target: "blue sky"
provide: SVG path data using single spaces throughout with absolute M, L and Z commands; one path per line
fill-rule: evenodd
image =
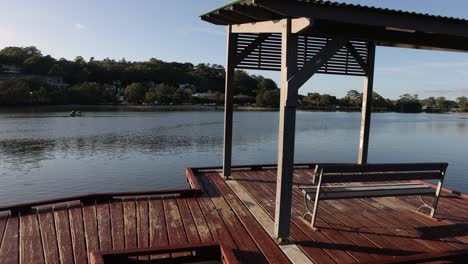
M 225 27 L 212 25 L 199 19 L 200 14 L 226 2 L 226 0 L 92 0 L 18 0 L 12 1 L 0 0 L 0 48 L 7 46 L 37 46 L 44 54 L 71 59 L 79 55 L 87 59 L 94 57 L 98 59 L 108 57 L 116 59 L 143 60 L 153 57 L 163 60 L 198 63 L 202 62 L 221 64 L 225 64 Z M 404 93 L 419 94 L 422 98 L 442 95 L 448 98 L 455 98 L 462 95 L 468 96 L 468 53 L 458 53 L 412 50 L 377 47 L 375 90 L 385 97 L 395 98 Z M 343 2 L 377 6 L 463 18 L 468 19 L 468 0 L 432 0 L 418 1 L 396 0 L 348 0 Z M 316 75 L 301 88 L 300 93 L 314 92 L 327 93 L 341 97 L 350 89 L 362 90 L 363 78 L 323 75 Z M 254 72 L 274 79 L 279 81 L 279 72 Z

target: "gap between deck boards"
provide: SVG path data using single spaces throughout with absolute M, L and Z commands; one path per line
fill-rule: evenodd
M 257 203 L 251 196 L 235 179 L 231 179 L 226 181 L 226 183 L 242 202 L 248 209 L 258 222 L 268 234 L 274 240 L 274 233 L 273 235 L 274 226 L 274 222 L 270 217 Z M 302 251 L 297 245 L 293 244 L 287 245 L 279 245 L 279 247 L 292 263 L 298 263 L 311 264 L 313 263 Z M 222 178 L 222 174 L 218 176 Z

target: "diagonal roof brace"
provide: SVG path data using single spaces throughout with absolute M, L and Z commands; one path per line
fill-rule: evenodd
M 241 53 L 236 55 L 236 66 L 238 65 L 247 57 L 257 48 L 271 35 L 269 34 L 265 34 L 261 33 L 263 34 L 259 34 L 257 38 L 244 49 Z
M 368 65 L 367 63 L 362 57 L 352 44 L 353 43 L 349 42 L 345 45 L 351 54 L 362 68 L 366 75 L 368 75 Z
M 288 80 L 291 86 L 298 89 L 308 80 L 316 73 L 320 70 L 320 68 L 326 64 L 339 50 L 349 42 L 349 40 L 338 38 L 336 38 L 329 41 L 325 47 L 315 56 L 302 67 L 302 69 L 297 72 Z

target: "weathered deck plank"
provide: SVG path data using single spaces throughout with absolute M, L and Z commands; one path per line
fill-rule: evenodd
M 54 217 L 56 229 L 58 249 L 59 249 L 60 261 L 63 263 L 73 263 L 74 260 L 73 253 L 71 237 L 69 221 L 68 213 L 68 209 L 62 209 L 54 211 Z
M 41 237 L 40 236 L 38 218 L 36 214 L 31 214 L 20 217 L 20 263 L 45 263 L 42 247 Z
M 112 246 L 114 250 L 120 250 L 125 248 L 124 222 L 123 215 L 123 205 L 121 201 L 115 201 L 110 203 L 110 213 L 112 242 Z
M 169 245 L 168 235 L 167 230 L 165 216 L 164 207 L 161 199 L 150 199 L 149 202 L 149 240 L 150 246 L 155 247 L 161 247 Z M 169 253 L 157 256 L 151 256 L 151 259 L 169 258 L 170 257 Z
M 186 200 L 188 205 L 198 232 L 200 238 L 203 243 L 213 242 L 213 237 L 211 234 L 210 230 L 206 221 L 201 211 L 201 209 L 196 198 L 190 198 Z
M 112 241 L 111 230 L 110 211 L 109 204 L 107 203 L 101 203 L 96 205 L 96 211 L 97 221 L 98 233 L 100 249 L 103 250 L 111 250 L 112 248 Z
M 47 212 L 45 213 L 39 213 L 38 215 L 40 227 L 40 231 L 44 253 L 45 263 L 59 263 L 59 256 L 57 240 L 56 233 L 55 229 L 54 216 L 52 212 Z
M 81 207 L 75 207 L 70 209 L 69 210 L 69 217 L 71 233 L 71 237 L 75 263 L 87 263 L 87 253 L 85 240 L 85 233 L 84 229 L 83 216 Z
M 188 240 L 184 228 L 182 220 L 177 203 L 175 199 L 164 199 L 163 202 L 164 209 L 168 236 L 169 241 L 169 245 L 174 246 L 181 246 L 188 245 Z M 191 253 L 185 252 L 179 253 L 172 253 L 173 257 L 180 257 L 189 255 Z
M 99 242 L 97 224 L 96 213 L 96 209 L 95 205 L 87 205 L 82 208 L 84 228 L 85 234 L 85 238 L 87 250 L 88 262 L 90 262 L 90 253 L 94 251 L 99 250 Z
M 4 231 L 6 227 L 8 219 L 8 217 L 7 216 L 4 216 L 0 217 L 0 250 L 3 242 Z
M 148 247 L 149 245 L 149 217 L 148 219 L 149 213 L 148 214 L 149 209 L 149 205 L 147 199 L 143 200 L 138 200 L 137 203 L 137 243 L 139 248 Z M 149 260 L 149 256 L 142 256 L 138 258 L 141 260 Z
M 18 217 L 9 217 L 6 225 L 3 238 L 3 242 L 0 249 L 0 264 L 15 263 L 19 263 L 19 221 Z
M 131 199 L 132 200 L 126 200 L 123 202 L 124 222 L 125 245 L 125 249 L 137 248 L 137 244 L 136 221 L 136 207 L 135 200 Z
M 201 242 L 197 229 L 192 216 L 188 207 L 187 203 L 185 199 L 176 199 L 182 221 L 183 223 L 187 239 L 190 244 L 199 243 Z

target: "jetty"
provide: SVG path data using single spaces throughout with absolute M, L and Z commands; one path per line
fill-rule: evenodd
M 147 192 L 105 193 L 62 198 L 0 208 L 4 212 L 0 216 L 0 263 L 186 263 L 198 261 L 222 261 L 226 263 L 339 263 L 365 262 L 382 263 L 408 263 L 408 258 L 435 260 L 444 259 L 466 259 L 468 252 L 468 196 L 443 188 L 436 220 L 414 210 L 421 204 L 419 198 L 407 196 L 323 201 L 320 205 L 317 223 L 318 231 L 314 231 L 302 217 L 306 210 L 299 186 L 307 184 L 314 173 L 316 164 L 295 164 L 292 194 L 293 203 L 292 210 L 290 244 L 278 245 L 274 237 L 274 223 L 276 180 L 276 168 L 272 165 L 238 166 L 233 168 L 231 180 L 225 181 L 219 167 L 207 168 L 188 168 L 186 173 L 191 189 Z
M 308 1 L 236 0 L 202 15 L 201 19 L 227 28 L 227 53 L 224 122 L 224 146 L 222 167 L 187 168 L 186 175 L 190 189 L 90 194 L 0 207 L 0 263 L 213 263 L 458 263 L 468 260 L 468 195 L 444 187 L 444 180 L 450 178 L 443 156 L 431 163 L 403 163 L 369 164 L 368 159 L 376 46 L 381 46 L 459 52 L 468 52 L 468 20 L 324 1 Z M 356 163 L 325 164 L 321 163 L 295 164 L 294 157 L 296 112 L 299 88 L 316 73 L 364 77 L 361 129 Z M 278 156 L 277 164 L 232 166 L 233 105 L 234 69 L 272 70 L 281 72 L 281 87 Z M 311 152 L 311 157 L 320 157 L 320 153 Z M 434 180 L 436 184 L 425 181 Z

